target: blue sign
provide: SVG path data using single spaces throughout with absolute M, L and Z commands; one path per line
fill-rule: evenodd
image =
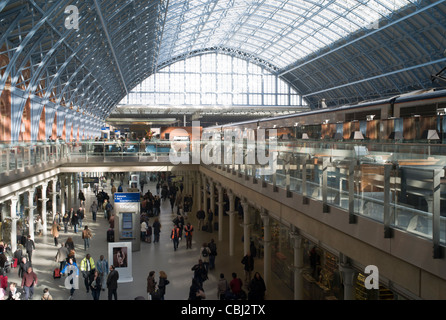
M 118 193 L 118 192 L 114 194 L 114 202 L 117 203 L 127 203 L 140 202 L 140 194 L 138 193 Z

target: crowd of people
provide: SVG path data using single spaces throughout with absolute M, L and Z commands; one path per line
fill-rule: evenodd
M 217 245 L 211 235 L 213 231 L 213 212 L 210 208 L 206 213 L 200 209 L 192 218 L 193 198 L 191 194 L 185 194 L 182 182 L 176 183 L 159 174 L 156 178 L 155 193 L 150 190 L 141 193 L 141 214 L 140 218 L 141 232 L 141 241 L 155 244 L 160 242 L 161 224 L 161 204 L 169 200 L 172 222 L 172 229 L 170 229 L 169 238 L 172 242 L 174 251 L 179 250 L 184 242 L 185 250 L 192 250 L 193 236 L 196 232 L 207 232 L 211 238 L 194 249 L 198 251 L 198 262 L 191 269 L 191 285 L 186 299 L 193 300 L 209 299 L 203 287 L 211 272 L 218 279 L 216 287 L 216 298 L 224 300 L 247 299 L 259 300 L 264 299 L 266 288 L 260 273 L 254 272 L 254 258 L 248 253 L 241 262 L 246 273 L 243 282 L 234 271 L 231 280 L 227 280 L 216 265 Z M 53 278 L 79 276 L 79 282 L 83 282 L 85 292 L 90 293 L 93 300 L 99 300 L 103 291 L 108 290 L 107 299 L 118 299 L 117 293 L 119 274 L 114 265 L 109 263 L 101 253 L 95 260 L 88 252 L 94 234 L 84 220 L 91 217 L 91 221 L 96 221 L 98 212 L 104 212 L 104 218 L 108 220 L 112 228 L 113 206 L 107 193 L 96 186 L 93 190 L 95 197 L 87 211 L 85 195 L 80 191 L 78 197 L 80 204 L 79 208 L 70 207 L 62 216 L 57 212 L 50 229 L 56 248 L 54 260 L 58 264 Z M 33 299 L 39 276 L 34 271 L 32 265 L 32 255 L 36 245 L 29 235 L 26 242 L 19 244 L 14 256 L 17 261 L 18 274 L 22 282 L 11 281 L 6 286 L 2 283 L 0 293 L 0 299 Z M 166 287 L 170 282 L 165 271 L 161 270 L 156 280 L 156 271 L 150 270 L 147 279 L 147 300 L 165 300 Z M 80 230 L 84 252 L 80 259 L 73 238 Z M 3 259 L 8 246 L 0 242 L 0 269 L 5 276 Z M 51 300 L 55 297 L 46 286 L 41 293 L 41 300 Z M 74 284 L 69 290 L 69 299 L 73 299 L 76 288 Z M 111 180 L 112 193 L 119 192 Z M 99 186 L 106 187 L 101 177 Z M 193 223 L 196 217 L 198 225 L 195 229 Z M 61 242 L 61 235 L 68 237 Z M 136 297 L 141 299 L 146 297 Z

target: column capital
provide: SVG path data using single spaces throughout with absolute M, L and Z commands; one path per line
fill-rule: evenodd
M 354 283 L 354 277 L 356 273 L 356 270 L 352 268 L 352 267 L 350 264 L 346 264 L 342 263 L 340 264 L 339 265 L 339 270 L 343 276 L 345 286 L 346 285 L 353 285 Z
M 269 220 L 270 216 L 268 212 L 265 208 L 261 207 L 260 210 L 260 216 L 262 220 Z
M 8 200 L 12 201 L 11 202 L 11 203 L 15 202 L 16 204 L 19 200 L 19 195 L 16 193 L 12 195 Z
M 230 216 L 234 216 L 239 212 L 235 211 L 226 211 L 226 213 Z

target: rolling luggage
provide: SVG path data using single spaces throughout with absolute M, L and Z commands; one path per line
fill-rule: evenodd
M 53 278 L 56 279 L 61 278 L 61 273 L 59 268 L 55 268 L 53 272 Z
M 18 260 L 17 258 L 13 258 L 12 268 L 17 268 Z
M 2 288 L 6 290 L 8 285 L 8 276 L 4 275 L 0 275 L 0 288 Z

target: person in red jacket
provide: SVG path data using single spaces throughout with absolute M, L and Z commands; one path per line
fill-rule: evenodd
M 25 300 L 31 300 L 33 296 L 34 292 L 34 288 L 37 284 L 38 281 L 37 276 L 33 271 L 32 267 L 28 267 L 27 272 L 23 275 L 22 282 L 21 286 L 22 286 L 25 292 Z
M 242 286 L 243 284 L 241 279 L 237 277 L 237 275 L 236 273 L 232 273 L 232 279 L 229 285 L 231 289 L 232 294 L 234 299 L 238 299 L 238 298 L 241 294 L 242 290 Z

